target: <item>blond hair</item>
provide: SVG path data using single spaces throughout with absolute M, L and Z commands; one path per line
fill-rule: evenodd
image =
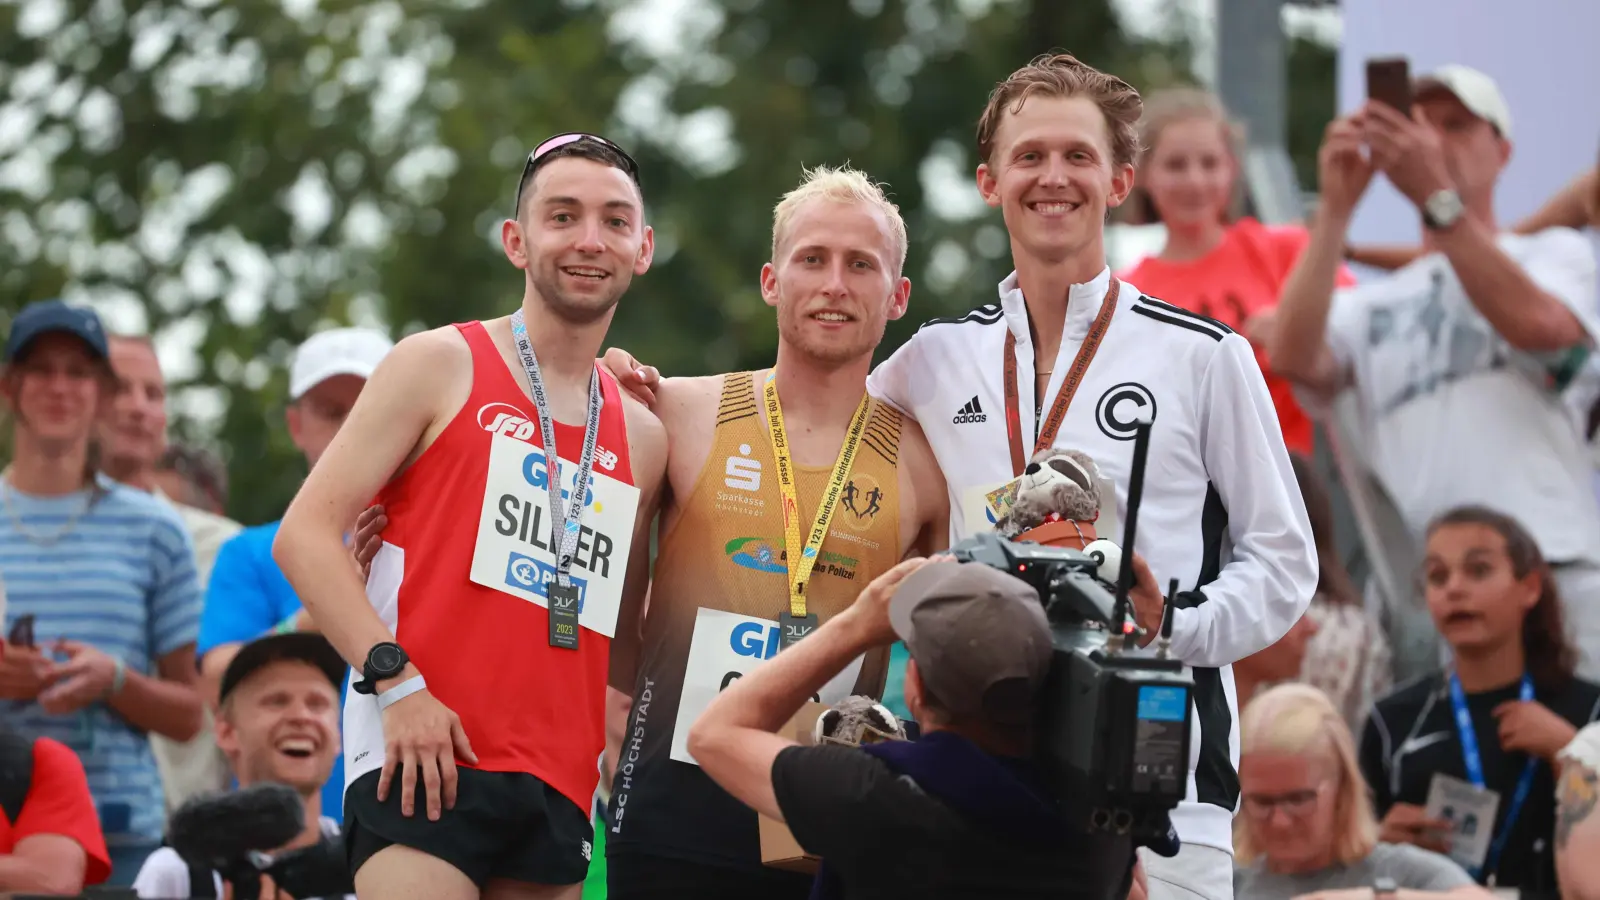
M 779 257 L 779 248 L 798 209 L 809 201 L 823 201 L 842 204 L 865 204 L 881 212 L 890 227 L 893 273 L 897 278 L 903 270 L 908 244 L 907 230 L 898 206 L 889 200 L 881 184 L 872 181 L 866 174 L 847 165 L 836 167 L 823 165 L 807 170 L 802 168 L 803 178 L 799 185 L 785 194 L 774 207 L 772 258 L 775 263 Z
M 1276 686 L 1256 696 L 1241 713 L 1241 755 L 1257 752 L 1271 752 L 1322 757 L 1336 764 L 1334 862 L 1340 865 L 1351 865 L 1368 857 L 1377 841 L 1378 827 L 1366 784 L 1358 765 L 1354 740 L 1345 720 L 1325 693 L 1311 685 L 1293 683 Z M 1264 853 L 1251 835 L 1249 816 L 1238 816 L 1234 824 L 1235 862 L 1248 866 Z
M 1153 93 L 1145 104 L 1142 116 L 1138 124 L 1140 147 L 1136 167 L 1141 174 L 1149 166 L 1163 131 L 1169 126 L 1192 121 L 1207 121 L 1217 125 L 1237 169 L 1242 167 L 1245 138 L 1243 127 L 1232 119 L 1218 97 L 1209 91 L 1193 87 L 1174 87 Z M 1123 208 L 1126 212 L 1123 220 L 1131 224 L 1152 224 L 1160 221 L 1160 216 L 1146 188 L 1136 179 L 1135 186 Z M 1223 223 L 1231 223 L 1242 215 L 1244 198 L 1242 178 L 1236 174 L 1229 204 L 1223 215 Z
M 1092 100 L 1100 110 L 1107 125 L 1113 160 L 1116 165 L 1132 165 L 1138 153 L 1139 141 L 1137 126 L 1142 110 L 1142 101 L 1137 90 L 1121 79 L 1098 70 L 1065 53 L 1039 55 L 995 87 L 979 119 L 977 129 L 977 150 L 981 162 L 990 163 L 996 134 L 1003 116 L 1008 112 L 1016 114 L 1027 100 L 1035 96 L 1066 98 L 1082 96 Z

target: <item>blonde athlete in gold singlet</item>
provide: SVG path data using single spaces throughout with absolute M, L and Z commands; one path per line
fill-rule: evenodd
M 686 751 L 688 727 L 719 690 L 799 635 L 848 607 L 868 582 L 907 556 L 942 550 L 947 540 L 948 501 L 942 476 L 917 425 L 865 395 L 865 378 L 888 320 L 905 314 L 911 283 L 901 275 L 907 237 L 898 211 L 866 176 L 849 169 L 818 169 L 775 209 L 773 261 L 762 269 L 762 295 L 777 312 L 780 340 L 774 369 L 699 378 L 665 379 L 656 390 L 654 409 L 668 430 L 670 448 L 653 583 L 641 632 L 626 635 L 620 624 L 611 666 L 615 725 L 631 705 L 619 742 L 607 843 L 609 896 L 614 900 L 637 898 L 805 898 L 811 878 L 761 866 L 756 815 L 709 780 Z M 821 693 L 826 702 L 855 693 L 881 695 L 887 667 L 886 649 L 859 660 Z M 641 612 L 624 607 L 620 622 Z M 615 350 L 607 362 L 631 359 Z

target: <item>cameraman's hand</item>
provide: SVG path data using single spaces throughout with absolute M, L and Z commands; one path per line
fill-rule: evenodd
M 386 754 L 377 789 L 377 798 L 381 802 L 387 799 L 397 765 L 400 771 L 401 811 L 407 818 L 414 814 L 416 787 L 419 773 L 426 789 L 427 814 L 430 820 L 438 821 L 442 809 L 454 808 L 457 789 L 456 756 L 471 764 L 477 761 L 458 716 L 433 696 L 430 691 L 423 689 L 394 703 L 381 713 Z M 390 686 L 401 683 L 417 673 L 410 665 Z
M 945 553 L 929 557 L 914 557 L 905 560 L 878 576 L 863 589 L 854 604 L 840 615 L 849 616 L 868 646 L 875 647 L 890 644 L 898 639 L 890 622 L 888 613 L 889 603 L 900 583 L 914 571 L 934 562 L 948 562 L 953 558 Z
M 1134 552 L 1132 559 L 1134 580 L 1129 592 L 1129 599 L 1132 606 L 1136 622 L 1144 632 L 1139 641 L 1139 647 L 1148 646 L 1159 633 L 1165 607 L 1165 599 L 1153 573 L 1141 556 Z

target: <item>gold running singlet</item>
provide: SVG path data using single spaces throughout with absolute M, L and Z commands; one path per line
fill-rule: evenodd
M 724 686 L 779 650 L 779 616 L 790 609 L 782 502 L 775 457 L 754 372 L 726 374 L 711 452 L 674 525 L 661 537 L 642 640 L 633 707 L 618 763 L 608 849 L 739 867 L 761 866 L 756 814 L 724 792 L 695 765 L 686 748 L 688 727 Z M 866 426 L 805 591 L 807 609 L 823 622 L 852 605 L 863 587 L 900 560 L 897 460 L 902 415 L 872 399 Z M 854 694 L 881 696 L 887 672 L 888 648 L 878 649 L 855 661 L 820 693 L 826 703 Z M 801 539 L 809 532 L 833 470 L 831 465 L 794 467 Z

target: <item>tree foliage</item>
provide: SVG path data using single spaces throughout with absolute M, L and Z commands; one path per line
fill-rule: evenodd
M 658 233 L 657 263 L 626 297 L 609 339 L 673 374 L 714 371 L 769 363 L 777 339 L 755 278 L 770 253 L 770 208 L 809 165 L 849 162 L 887 183 L 909 222 L 912 313 L 891 327 L 885 352 L 926 319 L 990 301 L 1007 264 L 1006 235 L 971 189 L 974 123 L 990 88 L 1031 54 L 1062 47 L 1145 88 L 1181 77 L 1185 46 L 1128 36 L 1104 0 L 695 0 L 667 19 L 650 20 L 636 0 L 0 0 L 0 309 L 55 295 L 94 302 L 116 323 L 196 346 L 194 366 L 171 373 L 177 433 L 217 444 L 230 459 L 233 516 L 252 523 L 277 517 L 304 472 L 282 424 L 288 357 L 305 334 L 328 322 L 379 325 L 395 334 L 508 311 L 522 288 L 496 242 L 526 150 L 553 132 L 597 129 L 629 147 L 640 161 L 650 218 Z

